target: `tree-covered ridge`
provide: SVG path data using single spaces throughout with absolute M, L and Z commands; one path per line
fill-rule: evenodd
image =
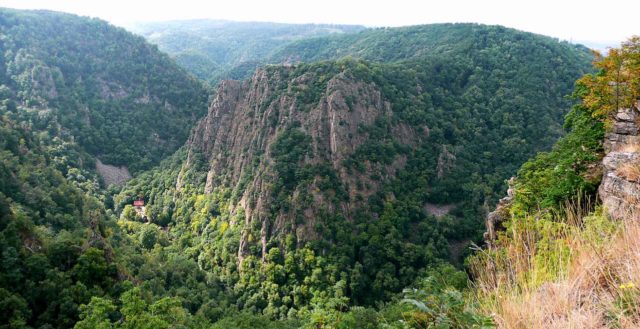
M 0 98 L 0 328 L 97 328 L 113 319 L 127 328 L 140 328 L 146 325 L 156 328 L 166 328 L 177 325 L 206 328 L 211 326 L 208 315 L 194 316 L 204 301 L 223 300 L 221 291 L 204 282 L 204 272 L 198 270 L 196 263 L 176 253 L 148 251 L 149 244 L 166 245 L 167 238 L 156 227 L 139 225 L 130 235 L 131 224 L 117 222 L 111 208 L 112 201 L 109 193 L 99 187 L 98 179 L 92 171 L 92 157 L 84 152 L 67 130 L 62 128 L 52 110 L 27 108 L 17 104 L 16 99 L 4 88 Z
M 364 30 L 358 33 L 306 39 L 297 41 L 285 46 L 270 58 L 270 62 L 275 63 L 294 61 L 311 62 L 325 59 L 335 59 L 349 56 L 379 62 L 394 62 L 430 56 L 440 56 L 457 53 L 464 51 L 473 56 L 484 54 L 492 56 L 501 56 L 495 52 L 502 51 L 507 60 L 512 56 L 517 54 L 540 58 L 549 56 L 554 61 L 550 64 L 560 64 L 557 62 L 577 63 L 590 57 L 586 47 L 559 41 L 553 38 L 499 26 L 492 26 L 468 23 L 447 23 L 391 28 L 377 28 Z M 493 49 L 498 46 L 503 49 Z
M 502 36 L 482 50 L 451 46 L 451 52 L 387 63 L 348 59 L 288 66 L 270 66 L 263 70 L 268 88 L 252 90 L 266 95 L 232 116 L 232 122 L 251 112 L 267 114 L 260 131 L 274 129 L 273 143 L 262 147 L 234 184 L 221 174 L 207 190 L 211 160 L 249 157 L 252 144 L 242 144 L 238 153 L 222 152 L 210 159 L 211 151 L 190 142 L 152 170 L 141 172 L 122 189 L 101 190 L 93 171 L 93 155 L 122 157 L 134 169 L 155 163 L 171 148 L 130 143 L 144 128 L 169 129 L 175 114 L 188 123 L 196 121 L 170 104 L 175 98 L 195 109 L 202 87 L 187 77 L 168 60 L 141 40 L 101 22 L 45 12 L 5 11 L 0 12 L 0 25 L 7 36 L 0 45 L 7 60 L 0 63 L 0 326 L 20 328 L 368 328 L 491 327 L 491 321 L 464 304 L 465 273 L 447 264 L 449 242 L 477 237 L 483 205 L 491 205 L 520 161 L 561 135 L 559 119 L 572 102 L 562 97 L 571 90 L 571 81 L 588 68 L 579 50 L 563 46 L 551 52 L 537 52 L 541 44 Z M 354 126 L 351 136 L 364 141 L 337 164 L 349 169 L 348 176 L 363 178 L 348 187 L 327 157 L 329 150 L 305 119 L 320 113 L 329 96 L 341 95 L 333 110 L 345 116 L 370 108 L 380 95 L 379 118 Z M 277 214 L 311 205 L 323 212 L 308 223 L 296 216 L 296 225 L 307 225 L 318 234 L 306 241 L 292 233 L 268 235 L 262 249 L 260 221 L 246 221 L 244 205 L 240 204 L 254 178 L 264 178 L 264 187 L 274 192 L 264 219 L 272 223 Z M 551 183 L 569 169 L 584 168 L 583 153 L 571 152 L 573 142 L 558 156 L 540 160 Z M 574 112 L 571 127 L 595 138 L 602 128 L 589 116 Z M 335 206 L 352 197 L 355 201 L 350 217 L 337 206 L 332 212 L 308 196 L 322 196 Z M 425 204 L 455 203 L 456 208 L 442 218 L 425 212 Z M 130 203 L 141 197 L 147 204 L 141 217 Z M 95 123 L 120 119 L 130 130 Z M 149 110 L 141 117 L 119 115 L 127 110 Z M 253 79 L 225 84 L 250 88 Z M 42 33 L 59 32 L 49 44 Z M 149 161 L 137 159 L 140 152 L 150 152 Z M 375 188 L 379 190 L 371 195 L 352 193 Z M 166 114 L 151 112 L 168 104 Z M 586 154 L 598 145 L 584 144 Z M 82 38 L 83 32 L 101 39 Z M 285 120 L 290 113 L 298 120 Z
M 117 272 L 114 263 L 107 261 L 105 252 L 107 247 L 102 239 L 105 215 L 104 207 L 95 195 L 98 189 L 97 179 L 78 165 L 84 160 L 80 150 L 70 137 L 61 131 L 54 115 L 49 111 L 32 111 L 15 106 L 15 101 L 4 95 L 0 111 L 0 243 L 0 293 L 2 301 L 2 325 L 13 328 L 21 328 L 28 324 L 32 326 L 58 322 L 60 326 L 71 327 L 77 319 L 77 309 L 80 304 L 88 302 L 88 295 L 101 293 L 117 282 Z
M 206 81 L 216 84 L 223 79 L 242 79 L 251 75 L 258 66 L 265 64 L 267 59 L 278 49 L 296 40 L 336 34 L 355 33 L 365 28 L 361 26 L 318 24 L 290 24 L 255 22 L 240 22 L 209 20 L 186 20 L 137 24 L 129 28 L 134 32 L 143 36 L 152 43 L 157 44 L 160 49 L 175 58 L 177 62 L 197 77 Z
M 244 82 L 224 83 L 217 96 L 223 97 L 228 91 L 230 102 L 220 101 L 220 112 L 210 109 L 210 124 L 196 128 L 187 149 L 188 159 L 177 160 L 172 167 L 133 179 L 115 200 L 117 210 L 123 209 L 140 195 L 149 201 L 149 220 L 168 230 L 171 241 L 179 241 L 185 253 L 236 293 L 234 303 L 239 309 L 283 319 L 294 319 L 310 312 L 345 310 L 358 305 L 371 306 L 382 300 L 393 300 L 404 287 L 413 285 L 426 270 L 448 259 L 448 242 L 479 238 L 484 207 L 490 207 L 504 191 L 506 179 L 515 173 L 520 164 L 540 150 L 548 149 L 563 132 L 560 122 L 572 102 L 563 96 L 571 93 L 574 80 L 589 70 L 589 55 L 584 49 L 560 45 L 552 52 L 536 41 L 512 42 L 509 29 L 498 29 L 495 43 L 489 43 L 484 51 L 469 52 L 463 46 L 443 55 L 431 55 L 395 63 L 381 63 L 351 59 L 285 66 L 269 66 Z M 328 159 L 330 150 L 318 133 L 324 126 L 310 126 L 309 118 L 322 116 L 322 109 L 336 88 L 341 88 L 344 113 L 354 113 L 372 104 L 370 87 L 380 93 L 391 114 L 358 126 L 357 135 L 365 141 L 336 167 Z M 247 220 L 244 205 L 238 201 L 244 196 L 256 199 L 263 191 L 271 195 L 264 219 L 271 226 L 289 212 L 303 214 L 306 205 L 321 210 L 327 201 L 334 206 L 308 223 L 296 216 L 296 228 L 311 224 L 317 238 L 308 241 L 299 239 L 297 233 L 265 235 L 264 222 Z M 246 132 L 274 131 L 272 145 L 254 150 L 270 137 L 247 142 L 237 155 L 224 147 L 225 139 L 212 139 L 215 124 L 224 121 L 227 114 Z M 256 155 L 239 175 L 231 164 L 219 167 L 214 178 L 207 177 L 213 163 Z M 439 218 L 425 213 L 425 203 L 458 205 L 450 215 Z M 341 211 L 347 191 L 371 189 L 373 183 L 381 187 L 374 195 L 354 194 L 349 214 Z M 348 187 L 340 177 L 340 165 L 348 168 L 350 175 L 367 178 Z M 263 98 L 248 98 L 247 107 L 233 110 L 234 102 L 246 96 L 244 92 L 258 92 Z M 397 159 L 405 158 L 407 163 L 388 174 L 387 168 Z M 412 146 L 401 143 L 398 127 L 404 127 Z M 207 147 L 212 145 L 220 148 L 218 154 Z M 251 186 L 266 186 L 266 190 L 254 190 Z M 225 126 L 224 134 L 235 131 L 229 126 Z M 360 90 L 358 94 L 348 94 L 347 89 Z M 206 185 L 210 179 L 212 189 L 207 193 Z M 414 140 L 408 131 L 418 132 Z M 232 135 L 232 141 L 246 137 Z
M 204 88 L 166 56 L 140 38 L 100 20 L 83 18 L 72 15 L 43 11 L 21 11 L 2 9 L 0 13 L 0 27 L 4 37 L 0 43 L 0 51 L 3 55 L 0 75 L 1 83 L 16 95 L 16 101 L 27 107 L 52 110 L 62 126 L 71 131 L 80 146 L 106 163 L 128 165 L 133 172 L 148 168 L 176 150 L 186 139 L 191 125 L 206 111 L 207 94 Z

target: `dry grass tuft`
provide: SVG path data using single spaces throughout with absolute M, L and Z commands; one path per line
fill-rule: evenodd
M 616 174 L 621 177 L 622 177 L 627 180 L 633 182 L 640 182 L 640 164 L 638 163 L 626 163 L 622 165 L 616 170 Z
M 580 225 L 575 225 L 531 218 L 515 219 L 497 249 L 483 252 L 470 261 L 475 280 L 477 303 L 483 312 L 493 315 L 498 328 L 640 328 L 640 222 L 631 220 L 614 222 L 599 213 L 581 218 Z
M 624 144 L 615 151 L 621 152 L 632 153 L 636 153 L 640 152 L 640 144 L 632 143 L 626 143 Z

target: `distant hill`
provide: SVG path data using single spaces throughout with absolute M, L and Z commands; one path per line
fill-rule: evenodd
M 471 55 L 481 51 L 485 52 L 501 43 L 505 43 L 506 50 L 525 50 L 521 47 L 533 41 L 542 47 L 533 50 L 540 56 L 555 51 L 561 47 L 574 48 L 582 51 L 563 54 L 570 56 L 584 56 L 587 48 L 579 45 L 575 45 L 552 38 L 531 33 L 527 33 L 496 25 L 492 26 L 468 23 L 444 23 L 393 28 L 379 28 L 367 29 L 355 34 L 329 36 L 325 37 L 300 40 L 289 44 L 281 48 L 267 60 L 271 63 L 296 62 L 311 62 L 320 60 L 335 59 L 347 56 L 379 62 L 402 61 L 422 58 L 426 56 L 444 56 L 464 51 L 469 51 Z
M 131 26 L 130 30 L 143 36 L 176 59 L 178 63 L 199 78 L 214 83 L 224 78 L 243 78 L 252 74 L 256 67 L 262 64 L 279 48 L 297 40 L 323 36 L 349 34 L 361 31 L 365 27 L 354 25 L 305 24 L 291 24 L 256 22 L 236 22 L 216 20 L 186 20 L 148 23 L 143 23 Z
M 72 134 L 83 149 L 108 164 L 127 165 L 133 172 L 148 168 L 176 150 L 185 140 L 193 123 L 206 112 L 207 90 L 166 55 L 140 37 L 100 20 L 46 11 L 23 11 L 0 9 L 0 27 L 3 37 L 0 41 L 0 52 L 3 56 L 0 65 L 0 83 L 9 90 L 12 98 L 20 107 L 52 111 L 62 126 Z

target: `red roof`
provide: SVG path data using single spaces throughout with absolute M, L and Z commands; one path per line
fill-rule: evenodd
M 144 206 L 144 201 L 142 200 L 135 200 L 133 203 L 134 206 Z

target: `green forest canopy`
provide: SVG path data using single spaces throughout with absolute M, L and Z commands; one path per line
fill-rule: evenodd
M 208 95 L 204 87 L 165 55 L 139 37 L 100 20 L 44 11 L 19 11 L 0 8 L 0 28 L 5 37 L 0 41 L 2 57 L 1 83 L 15 95 L 15 101 L 25 107 L 52 110 L 64 128 L 69 129 L 83 149 L 108 164 L 127 165 L 134 172 L 152 167 L 184 143 L 192 126 L 198 118 L 206 113 Z
M 393 106 L 394 120 L 430 125 L 433 143 L 411 151 L 388 143 L 384 122 L 370 128 L 382 141 L 358 152 L 354 161 L 383 161 L 399 152 L 409 152 L 413 159 L 395 181 L 386 183 L 385 192 L 395 193 L 397 200 L 373 199 L 367 212 L 353 224 L 327 217 L 323 229 L 340 243 L 320 241 L 299 247 L 291 236 L 277 237 L 262 263 L 255 253 L 239 269 L 236 257 L 240 226 L 228 223 L 242 221 L 242 212 L 230 213 L 228 206 L 233 191 L 220 189 L 209 195 L 203 193 L 204 168 L 196 164 L 181 173 L 186 184 L 180 195 L 173 189 L 187 154 L 181 147 L 195 121 L 206 112 L 206 89 L 145 41 L 102 21 L 49 12 L 4 10 L 0 10 L 0 26 L 5 37 L 0 42 L 4 60 L 0 62 L 0 315 L 0 325 L 15 328 L 90 328 L 247 327 L 258 325 L 269 328 L 320 327 L 403 327 L 403 321 L 418 328 L 444 321 L 453 326 L 489 325 L 487 318 L 466 310 L 459 290 L 466 286 L 466 275 L 446 263 L 448 241 L 478 234 L 477 212 L 483 201 L 493 202 L 504 188 L 504 181 L 529 156 L 550 146 L 561 133 L 560 121 L 571 103 L 563 97 L 571 91 L 574 80 L 588 70 L 589 56 L 583 48 L 504 28 L 475 25 L 439 25 L 432 27 L 411 28 L 368 30 L 358 35 L 372 36 L 367 40 L 315 39 L 299 51 L 301 60 L 325 48 L 313 44 L 330 41 L 332 52 L 360 58 L 273 69 L 293 71 L 292 77 L 310 72 L 315 82 L 299 99 L 316 103 L 328 75 L 344 73 L 357 80 L 374 83 Z M 95 156 L 111 163 L 128 165 L 139 174 L 122 191 L 101 189 L 91 164 Z M 439 222 L 420 212 L 424 200 L 469 202 L 469 209 Z M 446 179 L 433 180 L 434 156 L 443 144 L 451 145 L 458 155 L 458 165 Z M 300 157 L 287 153 L 288 143 L 307 139 L 293 130 L 281 139 L 279 161 L 298 161 Z M 125 209 L 132 199 L 143 196 L 148 203 L 149 224 Z M 602 131 L 589 128 L 588 121 L 581 121 L 590 140 Z M 420 34 L 430 29 L 439 33 L 437 37 Z M 282 174 L 290 175 L 290 167 L 282 165 Z M 373 222 L 368 214 L 377 212 L 379 220 Z M 163 160 L 159 168 L 141 171 Z M 402 294 L 403 287 L 417 288 Z

